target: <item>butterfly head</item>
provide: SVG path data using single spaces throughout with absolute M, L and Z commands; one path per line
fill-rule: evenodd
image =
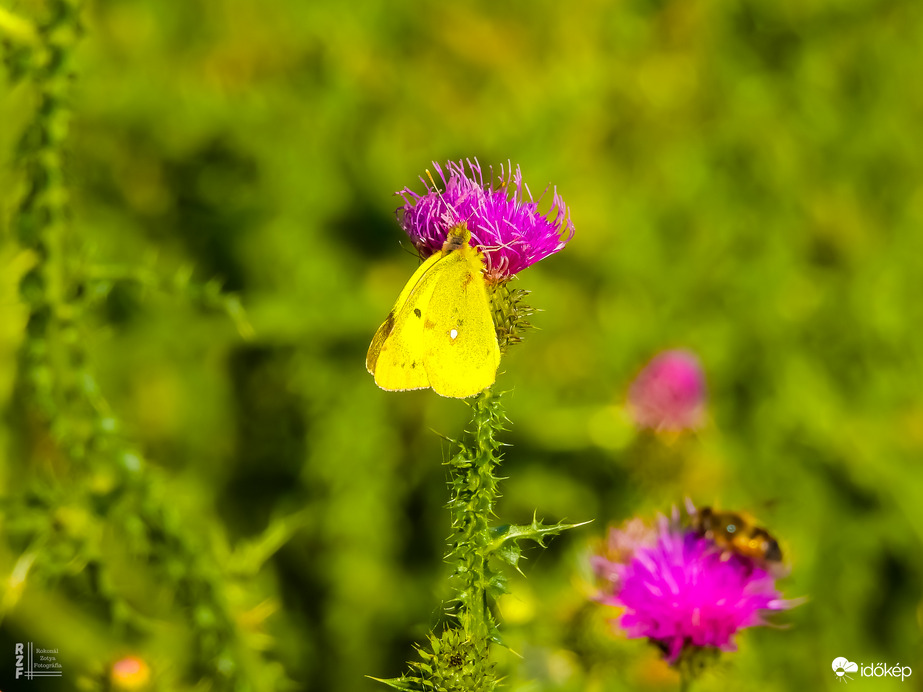
M 449 229 L 442 250 L 445 255 L 460 248 L 470 243 L 471 235 L 465 222 L 462 222 Z

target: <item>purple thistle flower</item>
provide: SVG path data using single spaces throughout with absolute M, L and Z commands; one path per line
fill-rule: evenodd
M 628 398 L 630 410 L 637 425 L 656 430 L 682 431 L 695 428 L 703 423 L 706 393 L 704 375 L 698 359 L 693 353 L 683 350 L 664 351 L 652 359 L 639 374 L 631 385 Z
M 614 622 L 631 638 L 645 638 L 659 646 L 669 664 L 676 664 L 684 652 L 705 648 L 734 651 L 734 635 L 744 628 L 769 624 L 764 617 L 771 612 L 791 608 L 799 602 L 783 600 L 775 585 L 775 578 L 762 566 L 749 558 L 734 553 L 728 554 L 690 528 L 680 527 L 678 511 L 672 521 L 660 516 L 654 541 L 646 539 L 613 561 L 598 555 L 593 562 L 595 571 L 607 583 L 598 599 L 601 603 L 622 607 L 625 612 Z M 635 540 L 620 534 L 639 534 L 629 523 L 625 530 L 611 528 L 608 545 L 618 545 Z
M 539 202 L 534 202 L 530 191 L 523 182 L 519 167 L 501 166 L 499 186 L 494 188 L 492 167 L 487 186 L 478 160 L 468 160 L 468 175 L 463 162 L 448 161 L 444 170 L 438 163 L 432 162 L 445 188 L 440 192 L 431 176 L 428 181 L 420 177 L 427 192 L 421 195 L 407 188 L 396 193 L 406 202 L 399 210 L 399 221 L 424 258 L 442 249 L 449 228 L 465 222 L 472 235 L 472 244 L 481 249 L 485 256 L 487 279 L 496 282 L 505 281 L 532 264 L 561 250 L 574 234 L 574 228 L 564 201 L 554 188 L 551 208 L 544 215 L 538 211 Z

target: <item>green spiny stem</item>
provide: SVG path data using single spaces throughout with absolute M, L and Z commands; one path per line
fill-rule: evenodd
M 492 600 L 506 591 L 505 577 L 498 569 L 504 562 L 518 570 L 521 557 L 521 541 L 528 539 L 544 547 L 544 539 L 580 524 L 546 524 L 534 517 L 530 524 L 492 526 L 495 505 L 499 497 L 497 469 L 502 459 L 498 434 L 505 429 L 506 418 L 502 410 L 499 395 L 487 389 L 473 401 L 473 428 L 459 444 L 459 452 L 449 461 L 451 498 L 448 505 L 452 518 L 451 546 L 446 559 L 454 565 L 453 581 L 456 625 L 447 627 L 440 635 L 430 634 L 427 647 L 418 647 L 419 661 L 411 663 L 411 671 L 399 678 L 386 679 L 372 678 L 395 689 L 407 692 L 490 692 L 499 686 L 497 671 L 489 659 L 490 643 L 499 641 L 498 626 L 491 609 Z
M 499 683 L 494 665 L 489 661 L 489 644 L 497 639 L 497 626 L 490 609 L 490 599 L 497 591 L 497 577 L 491 572 L 489 562 L 493 548 L 491 522 L 498 496 L 496 471 L 501 459 L 496 433 L 504 429 L 505 418 L 500 405 L 500 397 L 487 389 L 473 401 L 473 428 L 459 445 L 459 452 L 449 461 L 451 498 L 448 505 L 452 518 L 451 546 L 446 559 L 454 565 L 453 581 L 456 624 L 448 627 L 440 634 L 430 634 L 427 647 L 418 647 L 419 661 L 411 663 L 411 672 L 399 678 L 377 680 L 395 689 L 406 691 L 463 692 L 491 692 Z
M 493 580 L 488 562 L 492 537 L 490 523 L 494 516 L 494 506 L 499 496 L 498 487 L 499 478 L 495 474 L 501 458 L 497 433 L 503 430 L 505 420 L 500 403 L 500 396 L 487 389 L 474 400 L 472 443 L 463 447 L 448 463 L 452 474 L 451 482 L 452 497 L 448 506 L 452 514 L 453 544 L 448 559 L 455 564 L 455 574 L 459 622 L 468 638 L 479 650 L 481 641 L 485 650 L 489 640 L 496 637 L 496 625 L 490 610 L 488 596 Z

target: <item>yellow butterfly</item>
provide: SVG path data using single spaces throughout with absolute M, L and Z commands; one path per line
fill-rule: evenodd
M 482 253 L 470 245 L 470 232 L 462 222 L 450 229 L 441 251 L 432 255 L 417 269 L 403 289 L 387 318 L 375 333 L 368 351 L 366 364 L 377 385 L 386 390 L 407 390 L 431 387 L 444 397 L 464 398 L 472 396 L 494 383 L 500 359 L 500 353 L 483 271 L 485 265 Z

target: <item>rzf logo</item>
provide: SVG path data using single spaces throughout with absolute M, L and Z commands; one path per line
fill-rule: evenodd
M 15 665 L 15 679 L 24 678 L 28 680 L 33 680 L 37 677 L 62 677 L 62 664 L 57 660 L 59 649 L 35 648 L 32 642 L 27 643 L 16 643 L 14 649 Z
M 15 648 L 16 661 L 15 668 L 15 678 L 18 679 L 22 676 L 24 667 L 23 663 L 24 657 L 23 650 L 25 646 L 21 643 L 16 643 Z

